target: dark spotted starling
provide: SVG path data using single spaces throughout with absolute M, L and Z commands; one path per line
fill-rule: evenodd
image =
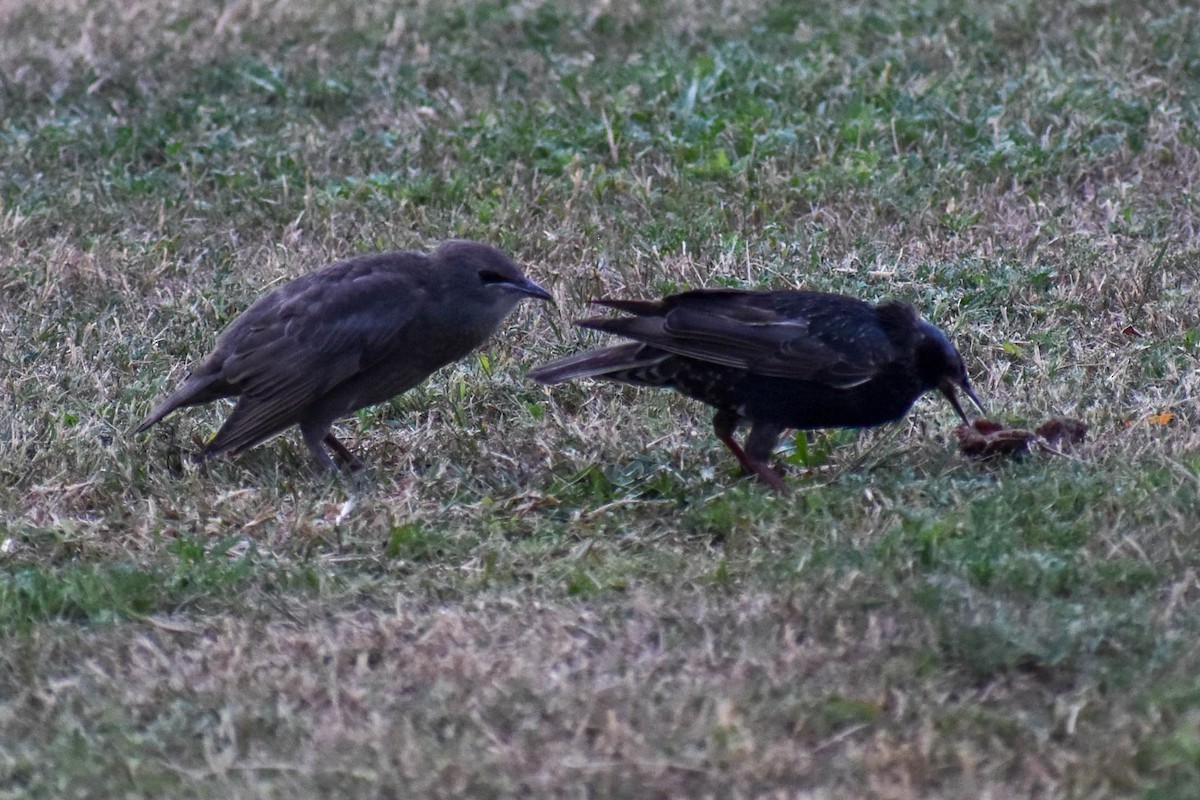
M 595 303 L 633 315 L 579 320 L 576 325 L 628 337 L 635 342 L 579 354 L 539 367 L 529 374 L 535 380 L 549 384 L 587 376 L 636 385 L 671 388 L 715 407 L 714 431 L 742 465 L 775 489 L 783 489 L 782 479 L 767 463 L 781 433 L 787 428 L 870 427 L 901 419 L 920 395 L 935 388 L 944 394 L 963 421 L 968 420 L 955 394 L 959 388 L 979 407 L 960 356 L 943 332 L 901 302 L 891 301 L 874 305 L 843 295 L 804 291 L 762 292 L 718 289 L 685 292 L 654 301 L 600 299 Z M 744 449 L 732 438 L 738 423 L 750 423 Z
M 217 433 L 198 454 L 200 459 L 226 452 L 239 453 L 296 424 L 317 464 L 329 470 L 335 464 L 322 445 L 327 445 L 350 469 L 362 467 L 358 459 L 329 431 L 334 421 L 359 409 L 388 400 L 420 383 L 433 371 L 464 356 L 483 343 L 524 297 L 552 300 L 550 293 L 527 278 L 505 254 L 486 244 L 457 240 L 444 243 L 432 254 L 408 251 L 365 255 L 333 263 L 283 285 L 261 298 L 229 325 L 210 354 L 174 393 L 165 398 L 135 430 L 144 431 L 178 408 L 236 396 L 236 406 Z

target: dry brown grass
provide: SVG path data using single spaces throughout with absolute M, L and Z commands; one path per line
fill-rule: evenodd
M 157 773 L 177 773 L 217 795 L 242 798 L 330 790 L 340 796 L 407 794 L 431 797 L 532 794 L 637 796 L 787 796 L 900 798 L 1083 795 L 1129 767 L 1128 754 L 1143 734 L 1126 705 L 1095 685 L 1062 686 L 1052 676 L 1013 674 L 982 683 L 931 684 L 921 680 L 924 649 L 936 647 L 936 635 L 905 605 L 863 613 L 857 606 L 879 588 L 859 572 L 784 596 L 751 593 L 729 598 L 690 590 L 671 602 L 638 593 L 621 604 L 516 602 L 502 598 L 432 606 L 422 598 L 396 595 L 393 610 L 361 609 L 330 613 L 288 605 L 286 619 L 152 618 L 137 630 L 87 634 L 71 644 L 89 654 L 84 671 L 52 647 L 34 647 L 40 668 L 71 675 L 39 682 L 10 701 L 32 741 L 53 729 L 93 730 L 98 709 L 118 725 L 186 727 L 199 742 L 181 749 L 174 741 L 95 743 L 111 769 L 128 770 L 142 781 Z M 1043 710 L 1033 716 L 1006 703 L 1011 694 L 1039 696 Z

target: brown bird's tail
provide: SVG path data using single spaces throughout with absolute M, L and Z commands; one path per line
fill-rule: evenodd
M 554 384 L 578 378 L 601 376 L 654 364 L 662 360 L 666 354 L 660 350 L 636 342 L 587 352 L 555 361 L 532 370 L 528 376 L 534 380 L 546 384 Z

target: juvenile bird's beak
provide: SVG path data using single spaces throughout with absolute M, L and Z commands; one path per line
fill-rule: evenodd
M 526 278 L 522 283 L 515 283 L 511 284 L 512 289 L 534 298 L 554 303 L 554 298 L 549 292 L 538 284 Z
M 968 383 L 960 385 L 948 377 L 939 385 L 939 389 L 951 404 L 964 423 L 969 425 L 970 421 L 959 402 L 956 393 L 956 388 L 961 388 L 974 404 L 982 413 L 986 414 L 980 401 Z

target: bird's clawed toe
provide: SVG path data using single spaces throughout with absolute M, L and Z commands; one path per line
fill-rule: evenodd
M 784 492 L 786 488 L 783 478 L 783 472 L 781 468 L 773 466 L 766 462 L 750 462 L 749 465 L 751 472 L 775 491 Z
M 361 471 L 364 467 L 363 462 L 331 433 L 327 433 L 323 439 L 323 443 L 331 449 L 337 456 L 340 460 L 346 471 L 352 473 Z
M 774 490 L 782 492 L 786 490 L 786 485 L 784 479 L 786 473 L 781 465 L 772 465 L 766 462 L 756 462 L 748 459 L 743 462 L 739 462 L 738 472 L 742 475 L 748 477 L 754 477 Z

